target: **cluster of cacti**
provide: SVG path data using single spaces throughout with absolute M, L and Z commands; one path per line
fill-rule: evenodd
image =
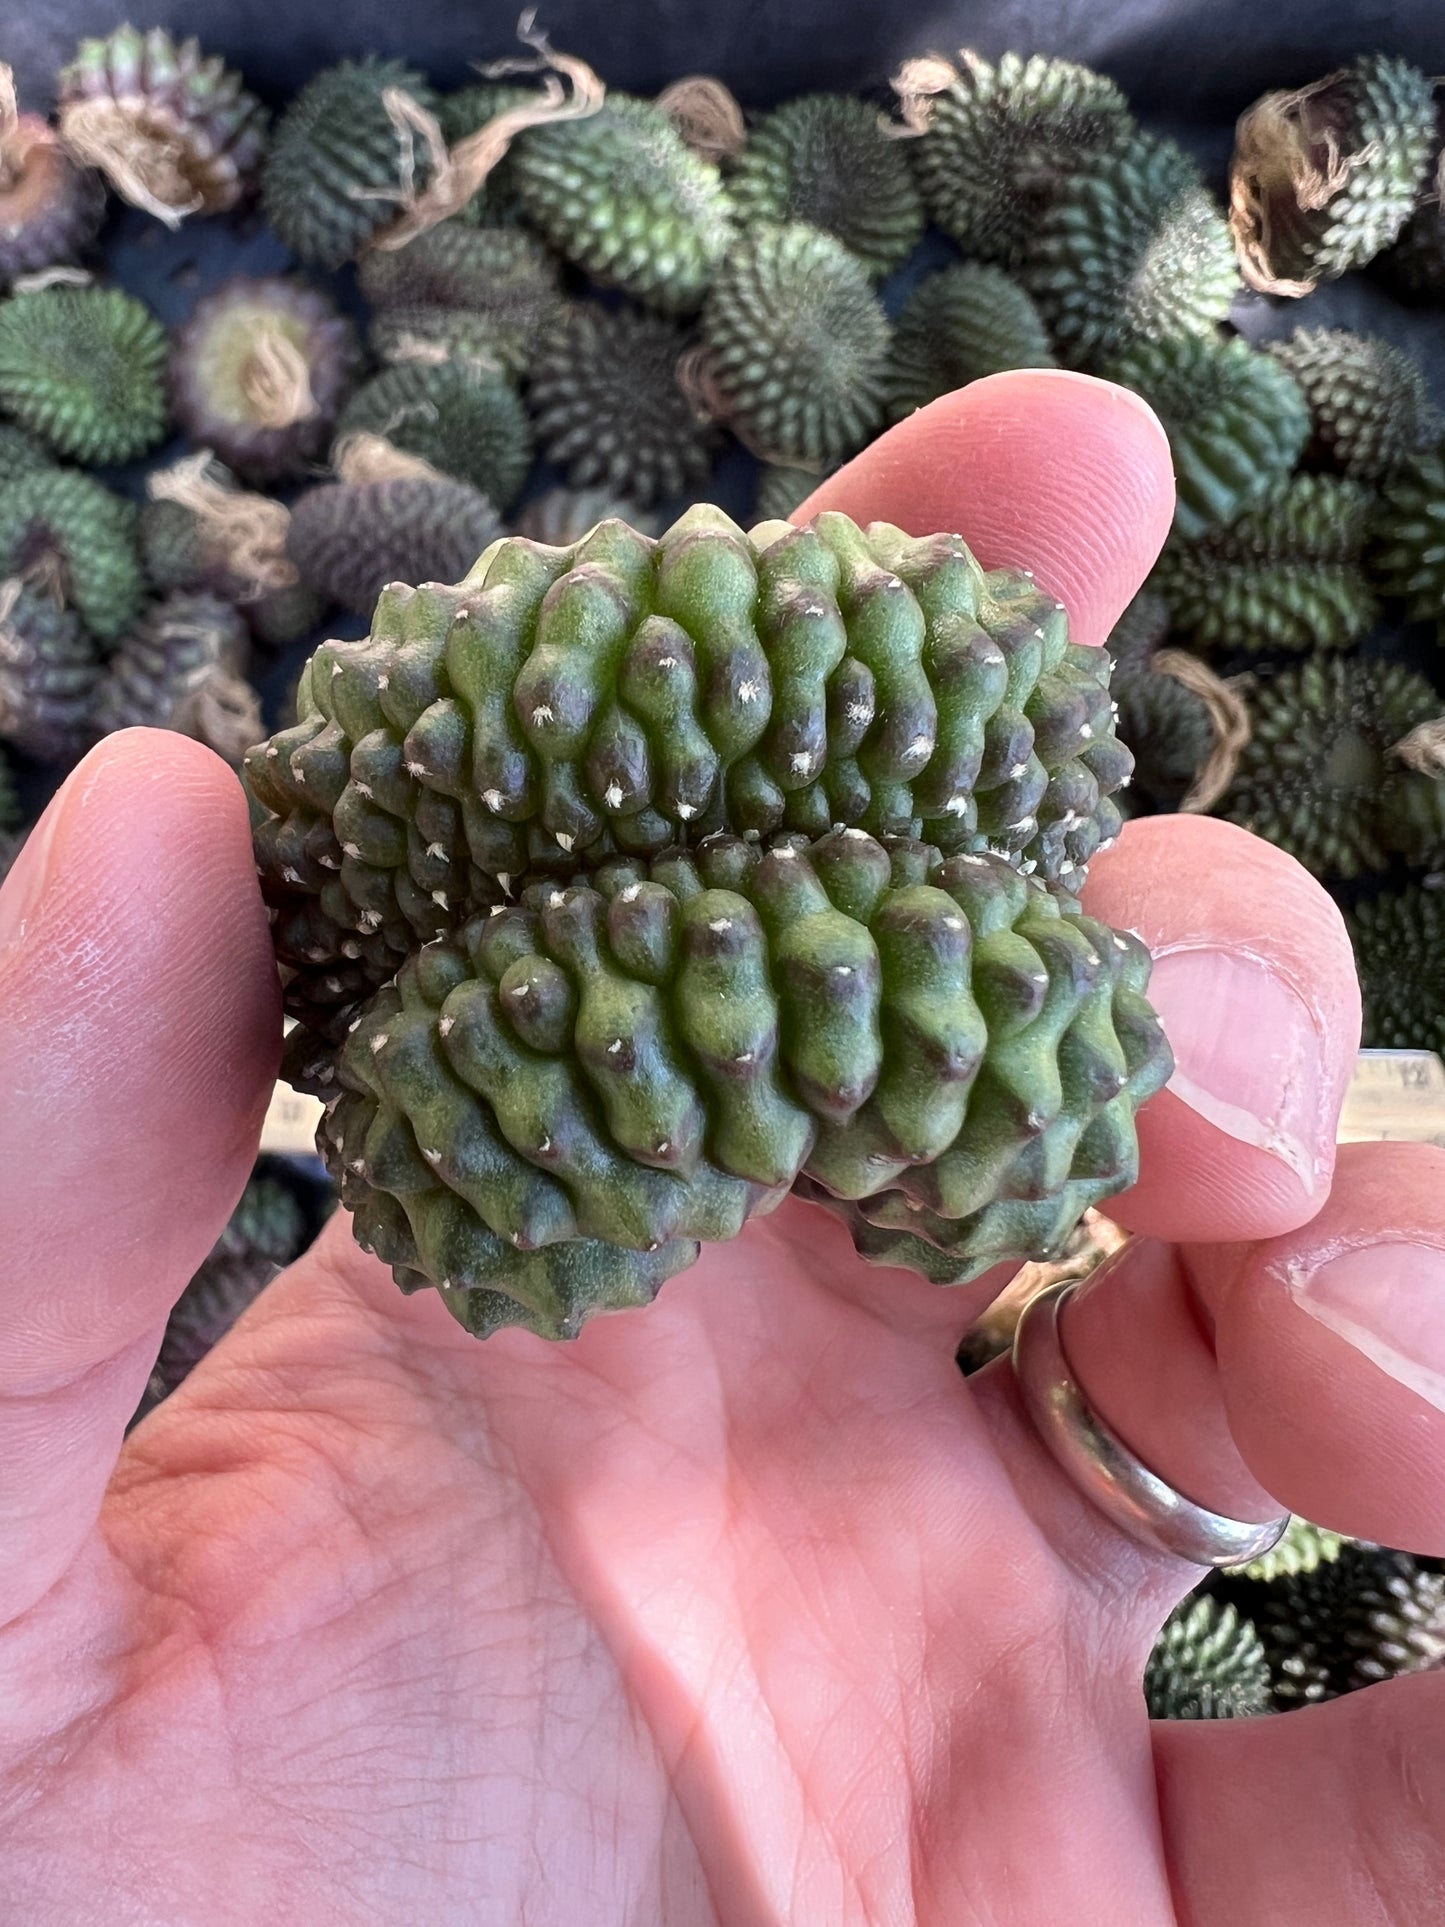
M 1242 1568 L 1227 1569 L 1205 1581 L 1168 1619 L 1151 1654 L 1144 1682 L 1148 1710 L 1156 1719 L 1244 1717 L 1290 1710 L 1445 1663 L 1445 1576 L 1403 1552 L 1343 1537 L 1293 1519 L 1277 1552 Z
M 298 722 L 247 757 L 257 856 L 293 1016 L 289 1071 L 328 1100 L 320 1141 L 359 1231 L 407 1286 L 434 1284 L 470 1330 L 517 1322 L 558 1338 L 596 1310 L 646 1300 L 667 1277 L 795 1186 L 842 1211 L 863 1253 L 956 1280 L 1009 1256 L 1050 1252 L 1136 1169 L 1135 1108 L 1169 1073 L 1168 1051 L 1143 995 L 1149 963 L 1141 944 L 1084 918 L 1075 897 L 1091 855 L 1120 825 L 1113 797 L 1130 765 L 1113 732 L 1106 654 L 1070 644 L 1063 610 L 1024 573 L 983 570 L 957 535 L 916 538 L 834 514 L 743 530 L 718 510 L 696 507 L 655 541 L 612 519 L 566 549 L 509 538 L 458 585 L 387 589 L 365 642 L 323 644 L 301 679 Z
M 448 94 L 403 60 L 361 57 L 322 71 L 271 121 L 238 75 L 190 41 L 128 27 L 83 43 L 59 78 L 54 124 L 22 112 L 0 83 L 0 286 L 20 285 L 0 309 L 0 538 L 5 739 L 25 756 L 65 760 L 126 716 L 182 717 L 156 653 L 171 597 L 220 597 L 264 651 L 317 635 L 331 607 L 366 618 L 389 583 L 458 582 L 507 525 L 564 552 L 613 515 L 640 532 L 754 478 L 756 515 L 787 518 L 839 464 L 917 407 L 1003 368 L 1068 366 L 1130 386 L 1156 408 L 1174 449 L 1179 512 L 1153 577 L 1149 637 L 1131 662 L 1127 620 L 1112 640 L 1120 731 L 1139 754 L 1128 810 L 1218 807 L 1300 852 L 1335 884 L 1388 867 L 1387 896 L 1354 919 L 1384 1034 L 1434 1038 L 1445 1013 L 1432 971 L 1386 973 L 1387 925 L 1411 954 L 1428 955 L 1445 807 L 1428 681 L 1350 655 L 1385 615 L 1445 630 L 1445 453 L 1436 401 L 1414 360 L 1387 340 L 1314 325 L 1257 346 L 1230 324 L 1243 283 L 1289 293 L 1370 263 L 1415 300 L 1445 300 L 1439 117 L 1430 80 L 1398 58 L 1369 54 L 1313 85 L 1262 99 L 1241 120 L 1227 205 L 1185 150 L 1138 123 L 1113 80 L 1045 52 L 906 61 L 886 99 L 813 92 L 734 117 L 712 138 L 671 97 L 636 99 L 531 41 L 535 58 Z M 718 739 L 722 713 L 706 689 L 628 696 L 644 656 L 613 663 L 572 749 L 556 759 L 515 716 L 507 726 L 538 799 L 486 825 L 496 875 L 602 848 L 647 855 L 685 824 L 666 788 L 700 744 L 724 771 L 707 827 L 820 835 L 839 821 L 956 850 L 973 821 L 849 741 L 845 718 L 885 699 L 856 650 L 829 672 L 824 735 L 788 753 L 827 756 L 828 772 L 782 767 L 778 714 L 740 758 Z M 234 211 L 268 220 L 301 271 L 209 281 L 170 338 L 129 289 L 65 284 L 75 261 L 92 262 L 108 191 L 164 222 Z M 1042 826 L 1020 859 L 1075 872 L 1119 814 L 1059 780 L 1040 807 L 1079 817 L 1052 853 Z M 141 460 L 175 429 L 192 447 L 137 517 L 133 480 L 77 472 Z M 367 312 L 359 335 L 328 276 L 349 263 Z

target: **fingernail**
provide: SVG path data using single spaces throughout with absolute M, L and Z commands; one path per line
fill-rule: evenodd
M 1291 1293 L 1302 1309 L 1369 1358 L 1387 1374 L 1445 1412 L 1445 1250 L 1413 1243 L 1388 1243 L 1346 1251 L 1310 1272 L 1289 1279 Z
M 1268 964 L 1246 953 L 1204 946 L 1163 952 L 1156 960 L 1148 992 L 1176 1056 L 1176 1068 L 1169 1087 L 1181 1100 L 1227 1135 L 1258 1147 L 1282 1161 L 1310 1194 L 1320 1186 L 1332 1165 L 1333 1121 L 1328 1112 L 1334 1095 L 1322 1081 L 1322 1041 L 1318 1025 L 1304 1000 Z
M 64 809 L 61 798 L 57 797 L 27 838 L 0 890 L 0 952 L 16 947 L 24 940 L 46 891 L 52 870 L 53 848 Z

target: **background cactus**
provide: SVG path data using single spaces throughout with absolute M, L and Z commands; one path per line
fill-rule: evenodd
M 0 405 L 58 453 L 101 466 L 126 462 L 154 447 L 166 433 L 167 413 L 163 376 L 168 347 L 164 329 L 144 305 L 117 290 L 57 285 L 0 304 Z

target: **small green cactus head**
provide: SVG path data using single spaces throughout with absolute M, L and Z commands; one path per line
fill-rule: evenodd
M 145 594 L 145 580 L 137 542 L 137 512 L 133 504 L 91 477 L 69 469 L 49 466 L 31 470 L 0 486 L 0 579 L 16 577 L 64 609 L 73 610 L 93 636 L 105 643 L 119 639 L 139 615 Z
M 1375 576 L 1385 594 L 1401 601 L 1409 618 L 1433 625 L 1438 639 L 1445 643 L 1445 451 L 1445 447 L 1404 461 L 1387 488 L 1374 521 L 1372 556 Z
M 966 263 L 926 277 L 918 284 L 898 317 L 890 352 L 887 384 L 890 419 L 897 421 L 940 396 L 987 375 L 1015 368 L 1055 366 L 1055 359 L 1039 312 L 1025 290 L 999 268 Z
M 1371 484 L 1386 481 L 1414 455 L 1438 440 L 1445 423 L 1434 406 L 1425 374 L 1417 359 L 1380 338 L 1342 330 L 1298 329 L 1287 341 L 1270 344 L 1269 351 L 1299 384 L 1311 412 L 1311 442 L 1306 456 L 1311 463 Z
M 643 304 L 679 314 L 697 309 L 734 232 L 732 213 L 717 168 L 690 150 L 668 117 L 650 102 L 611 92 L 598 110 L 583 118 L 561 119 L 526 129 L 512 144 L 511 177 L 528 218 L 554 248 L 599 282 L 621 289 Z
M 1175 529 L 1188 539 L 1228 524 L 1288 479 L 1309 437 L 1310 413 L 1298 382 L 1284 365 L 1241 340 L 1191 336 L 1175 340 L 1134 343 L 1096 366 L 1098 374 L 1141 395 L 1154 410 L 1168 434 L 1176 475 Z
M 165 436 L 168 419 L 164 379 L 168 341 L 162 325 L 141 302 L 113 288 L 53 286 L 7 300 L 0 309 L 0 405 L 59 454 L 91 465 L 120 465 L 146 453 Z
M 1036 222 L 1081 166 L 1126 144 L 1135 130 L 1125 98 L 1113 82 L 1083 66 L 1063 60 L 1006 53 L 996 65 L 966 50 L 957 69 L 928 73 L 925 93 L 919 99 L 926 131 L 910 145 L 928 215 L 973 258 L 1008 266 L 1019 265 Z M 906 93 L 908 67 L 898 83 Z M 934 91 L 949 72 L 948 85 Z
M 510 508 L 522 490 L 533 457 L 532 427 L 514 384 L 499 371 L 465 363 L 408 361 L 391 367 L 362 385 L 348 402 L 337 423 L 337 448 L 358 434 L 378 437 L 437 471 L 484 493 L 501 511 Z
M 440 476 L 416 476 L 370 481 L 326 483 L 305 492 L 294 504 L 286 545 L 306 584 L 352 612 L 370 616 L 385 585 L 394 582 L 454 581 L 463 575 L 501 531 L 496 512 L 487 498 L 465 484 Z
M 836 94 L 810 94 L 779 107 L 753 128 L 728 180 L 728 193 L 741 224 L 803 222 L 834 235 L 878 277 L 901 265 L 921 236 L 924 222 L 922 203 L 903 144 L 885 135 L 877 110 L 861 101 Z
M 408 139 L 407 124 L 396 115 L 395 96 L 402 95 L 429 113 L 436 100 L 423 75 L 402 61 L 369 58 L 339 63 L 318 73 L 291 102 L 275 130 L 262 181 L 266 216 L 282 240 L 303 261 L 334 270 L 358 254 L 398 217 L 410 189 L 424 188 L 432 169 L 421 142 Z
M 608 309 L 591 303 L 577 305 L 536 354 L 528 396 L 545 458 L 563 467 L 573 486 L 603 485 L 646 509 L 699 487 L 708 476 L 718 435 L 684 387 L 680 372 L 689 343 L 686 333 L 667 318 L 628 308 Z
M 1154 1719 L 1210 1719 L 1258 1716 L 1271 1710 L 1271 1678 L 1268 1658 L 1256 1628 L 1230 1604 L 1204 1594 L 1184 1601 L 1165 1623 L 1147 1664 L 1144 1687 L 1149 1714 Z
M 798 223 L 750 228 L 728 253 L 711 291 L 703 319 L 706 382 L 716 394 L 718 408 L 741 439 L 765 460 L 821 469 L 855 452 L 883 422 L 890 328 L 864 267 L 841 243 L 816 228 Z
M 1214 335 L 1240 286 L 1229 231 L 1194 161 L 1174 143 L 1139 134 L 1128 145 L 1092 158 L 1061 185 L 1029 238 L 1020 277 L 1038 306 L 1062 361 L 1083 367 L 1135 340 L 1146 342 Z
M 1437 136 L 1433 81 L 1403 59 L 1367 53 L 1348 66 L 1302 89 L 1266 94 L 1239 120 L 1231 176 L 1231 224 L 1243 273 L 1250 286 L 1271 295 L 1301 296 L 1321 281 L 1365 265 L 1397 238 L 1416 205 Z
M 1445 1056 L 1445 891 L 1413 885 L 1398 891 L 1387 891 L 1358 903 L 1349 920 L 1364 1005 L 1363 1042 L 1366 1048 L 1432 1050 Z

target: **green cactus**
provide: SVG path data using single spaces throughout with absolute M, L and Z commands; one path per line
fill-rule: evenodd
M 1114 736 L 1105 653 L 1069 644 L 1064 610 L 1025 574 L 983 571 L 956 535 L 914 539 L 882 523 L 865 530 L 833 512 L 803 531 L 775 522 L 745 534 L 716 508 L 693 508 L 656 542 L 610 521 L 569 551 L 508 539 L 459 585 L 383 594 L 368 642 L 325 644 L 313 657 L 298 698 L 299 723 L 248 757 L 248 783 L 263 812 L 256 839 L 282 956 L 297 967 L 292 1006 L 320 1025 L 316 1003 L 354 1004 L 356 983 L 383 982 L 404 956 L 536 869 L 568 869 L 618 850 L 644 855 L 711 830 L 819 835 L 840 822 L 881 835 L 922 835 L 949 854 L 993 848 L 1070 889 L 1121 820 L 1113 798 L 1132 762 Z M 292 552 L 303 520 L 305 497 L 293 513 Z
M 168 345 L 164 329 L 143 304 L 118 290 L 54 285 L 0 304 L 0 402 L 22 426 L 32 431 L 59 453 L 96 466 L 124 463 L 154 447 L 167 432 L 164 372 Z
M 337 422 L 337 440 L 358 432 L 380 436 L 395 447 L 421 458 L 442 474 L 482 492 L 502 512 L 511 506 L 525 483 L 533 452 L 531 425 L 515 388 L 503 374 L 458 363 L 407 362 L 393 366 L 364 384 L 350 399 Z
M 730 250 L 719 271 L 702 318 L 708 372 L 730 427 L 765 460 L 824 469 L 854 452 L 882 425 L 891 330 L 864 269 L 842 244 L 817 229 L 795 225 L 752 228 Z
M 306 582 L 345 609 L 369 617 L 383 588 L 391 582 L 449 581 L 463 574 L 501 530 L 490 500 L 465 484 L 447 479 L 401 478 L 371 482 L 324 484 L 305 492 L 294 504 L 287 541 L 288 553 Z
M 923 844 L 889 850 L 859 831 L 761 849 L 729 834 L 646 863 L 617 861 L 577 883 L 528 885 L 517 909 L 499 909 L 413 956 L 365 1008 L 343 1047 L 320 1140 L 363 1241 L 393 1266 L 405 1289 L 433 1283 L 466 1327 L 482 1336 L 507 1322 L 566 1338 L 596 1309 L 638 1302 L 695 1257 L 697 1241 L 732 1238 L 751 1215 L 771 1208 L 799 1173 L 855 1198 L 888 1180 L 921 1206 L 920 1223 L 945 1227 L 957 1264 L 978 1272 L 1001 1255 L 1051 1247 L 1089 1204 L 1131 1180 L 1137 1161 L 1134 1108 L 1169 1075 L 1168 1048 L 1142 994 L 1149 963 L 1142 945 L 1093 923 L 998 856 L 941 857 Z
M 402 91 L 426 111 L 437 103 L 422 74 L 402 61 L 370 58 L 343 62 L 319 72 L 293 99 L 276 128 L 264 169 L 263 194 L 266 217 L 285 244 L 302 260 L 333 270 L 356 255 L 400 214 L 404 191 L 403 168 L 407 143 L 387 109 L 384 95 L 390 90 Z M 414 187 L 424 188 L 430 172 L 423 143 L 413 140 L 410 155 Z
M 330 607 L 330 598 L 315 585 L 300 579 L 293 583 L 272 589 L 244 604 L 243 611 L 255 642 L 263 649 L 282 649 L 312 635 L 320 626 Z
M 1445 1056 L 1445 892 L 1412 886 L 1361 902 L 1348 918 L 1364 1005 L 1363 1043 L 1367 1048 L 1428 1049 Z
M 1399 599 L 1412 619 L 1434 624 L 1438 640 L 1445 642 L 1445 448 L 1415 457 L 1403 466 L 1387 489 L 1374 523 L 1371 558 L 1375 579 L 1384 594 Z
M 84 40 L 58 80 L 60 133 L 79 153 L 96 155 L 120 195 L 174 222 L 190 214 L 216 214 L 233 208 L 254 188 L 266 143 L 268 118 L 258 99 L 244 89 L 240 76 L 216 57 L 203 56 L 195 39 L 178 42 L 159 26 L 143 34 L 126 24 L 105 37 Z
M 45 593 L 11 581 L 0 594 L 0 739 L 42 762 L 70 763 L 84 750 L 94 733 L 94 704 L 101 669 L 97 650 L 76 616 Z
M 202 299 L 176 334 L 169 365 L 172 404 L 179 425 L 197 446 L 211 449 L 227 465 L 249 480 L 271 480 L 304 473 L 324 456 L 340 407 L 358 372 L 360 357 L 354 329 L 323 290 L 292 277 L 232 276 Z
M 1209 708 L 1197 691 L 1170 674 L 1147 668 L 1132 674 L 1115 674 L 1112 687 L 1117 706 L 1117 730 L 1134 755 L 1135 769 L 1129 797 L 1133 805 L 1146 804 L 1160 810 L 1177 809 L 1190 790 L 1215 745 L 1215 727 Z
M 1258 1633 L 1249 1621 L 1241 1619 L 1232 1606 L 1205 1595 L 1186 1599 L 1168 1618 L 1149 1657 L 1143 1687 L 1149 1714 L 1154 1719 L 1199 1719 L 1246 1718 L 1270 1712 L 1271 1669 Z
M 538 99 L 537 88 L 514 83 L 481 81 L 442 95 L 436 106 L 437 119 L 449 148 L 474 135 L 503 112 Z M 453 219 L 472 225 L 490 226 L 520 222 L 522 216 L 512 175 L 510 154 L 504 154 L 491 170 L 482 185 Z
M 518 377 L 528 369 L 538 345 L 565 311 L 556 259 L 533 235 L 519 228 L 474 228 L 454 219 L 439 224 L 397 250 L 375 250 L 364 257 L 358 270 L 358 286 L 374 310 L 371 339 L 385 359 L 426 358 L 423 350 L 440 344 L 451 351 L 448 358 L 489 354 L 504 371 Z
M 62 606 L 74 609 L 90 632 L 102 642 L 114 641 L 127 631 L 139 615 L 145 594 L 145 581 L 137 544 L 137 513 L 133 505 L 91 477 L 58 467 L 32 469 L 0 487 L 0 579 L 17 576 L 31 583 Z
M 817 92 L 796 98 L 769 113 L 752 129 L 728 179 L 728 193 L 742 225 L 804 223 L 830 233 L 854 253 L 874 277 L 885 276 L 904 261 L 924 232 L 923 204 L 902 144 L 884 134 L 877 109 L 851 97 Z
M 1062 361 L 1082 367 L 1138 341 L 1149 342 L 1214 334 L 1239 288 L 1230 234 L 1193 160 L 1171 142 L 1140 135 L 1128 146 L 1092 159 L 1060 186 L 1029 238 L 1019 277 L 1037 305 Z
M 677 370 L 689 338 L 667 318 L 629 309 L 604 309 L 590 304 L 576 307 L 536 354 L 528 397 L 545 459 L 564 467 L 573 486 L 602 485 L 645 508 L 698 487 L 708 477 L 717 436 L 681 387 Z
M 1111 80 L 1066 60 L 1006 53 L 995 66 L 967 51 L 951 86 L 932 100 L 928 132 L 909 144 L 928 214 L 970 257 L 1011 267 L 1021 262 L 1032 230 L 1057 195 L 1095 156 L 1118 151 L 1133 137 L 1134 125 L 1124 96 Z
M 1288 1576 L 1244 1596 L 1244 1607 L 1257 1625 L 1273 1675 L 1275 1703 L 1282 1708 L 1333 1698 L 1389 1678 L 1437 1668 L 1445 1658 L 1445 1575 L 1423 1570 L 1405 1553 L 1350 1541 L 1335 1558 L 1306 1573 Z
M 1270 344 L 1270 353 L 1295 377 L 1310 409 L 1312 439 L 1308 453 L 1311 461 L 1368 483 L 1383 482 L 1440 435 L 1442 422 L 1432 403 L 1424 372 L 1415 358 L 1375 337 L 1357 335 L 1346 330 L 1300 329 L 1285 342 Z
M 1232 223 L 1247 279 L 1265 292 L 1298 295 L 1309 292 L 1318 282 L 1365 265 L 1396 239 L 1414 209 L 1437 136 L 1432 81 L 1403 59 L 1369 53 L 1310 87 L 1263 96 L 1239 121 L 1232 171 Z
M 1445 843 L 1445 783 L 1407 768 L 1390 753 L 1413 729 L 1438 717 L 1442 700 L 1423 677 L 1397 664 L 1316 657 L 1261 683 L 1252 700 L 1253 738 L 1242 752 L 1234 785 L 1222 803 L 1223 812 L 1289 852 L 1316 874 L 1348 879 L 1387 867 L 1392 852 L 1407 847 L 1419 833 L 1422 819 L 1434 820 L 1437 840 Z
M 1412 299 L 1438 302 L 1445 298 L 1445 204 L 1431 192 L 1403 228 L 1397 242 L 1376 260 L 1376 269 L 1384 280 L 1402 294 Z M 1439 183 L 1445 158 L 1437 155 L 1427 174 L 1427 181 Z
M 716 167 L 692 153 L 667 117 L 649 102 L 610 92 L 600 110 L 586 118 L 556 121 L 526 129 L 510 149 L 510 177 L 529 220 L 554 248 L 598 281 L 621 289 L 646 305 L 677 313 L 697 309 L 733 234 L 732 215 Z
M 93 169 L 76 163 L 44 118 L 13 112 L 0 120 L 0 287 L 34 272 L 77 261 L 94 243 L 104 215 L 106 198 L 103 181 Z
M 1147 587 L 1138 592 L 1120 616 L 1105 645 L 1114 665 L 1115 683 L 1124 677 L 1139 674 L 1148 669 L 1153 657 L 1168 635 L 1170 620 L 1169 606 L 1154 589 Z
M 1374 498 L 1361 484 L 1329 476 L 1296 476 L 1231 524 L 1193 541 L 1172 537 L 1150 578 L 1150 586 L 1165 599 L 1177 635 L 1203 647 L 1239 651 L 1344 649 L 1368 633 L 1378 617 L 1377 601 L 1362 566 Z
M 1238 339 L 1189 338 L 1135 344 L 1097 365 L 1096 373 L 1143 396 L 1158 416 L 1169 437 L 1177 485 L 1175 529 L 1188 540 L 1228 524 L 1286 480 L 1302 453 L 1310 431 L 1310 415 L 1299 382 L 1275 360 Z
M 1042 368 L 1055 366 L 1046 331 L 1031 298 L 1014 280 L 997 268 L 966 263 L 925 277 L 915 288 L 899 314 L 893 334 L 886 383 L 889 418 L 896 422 L 943 394 L 990 374 L 1016 368 Z
M 54 458 L 37 439 L 24 430 L 8 423 L 0 423 L 0 488 L 7 486 L 13 481 L 35 472 L 54 469 L 57 465 Z

